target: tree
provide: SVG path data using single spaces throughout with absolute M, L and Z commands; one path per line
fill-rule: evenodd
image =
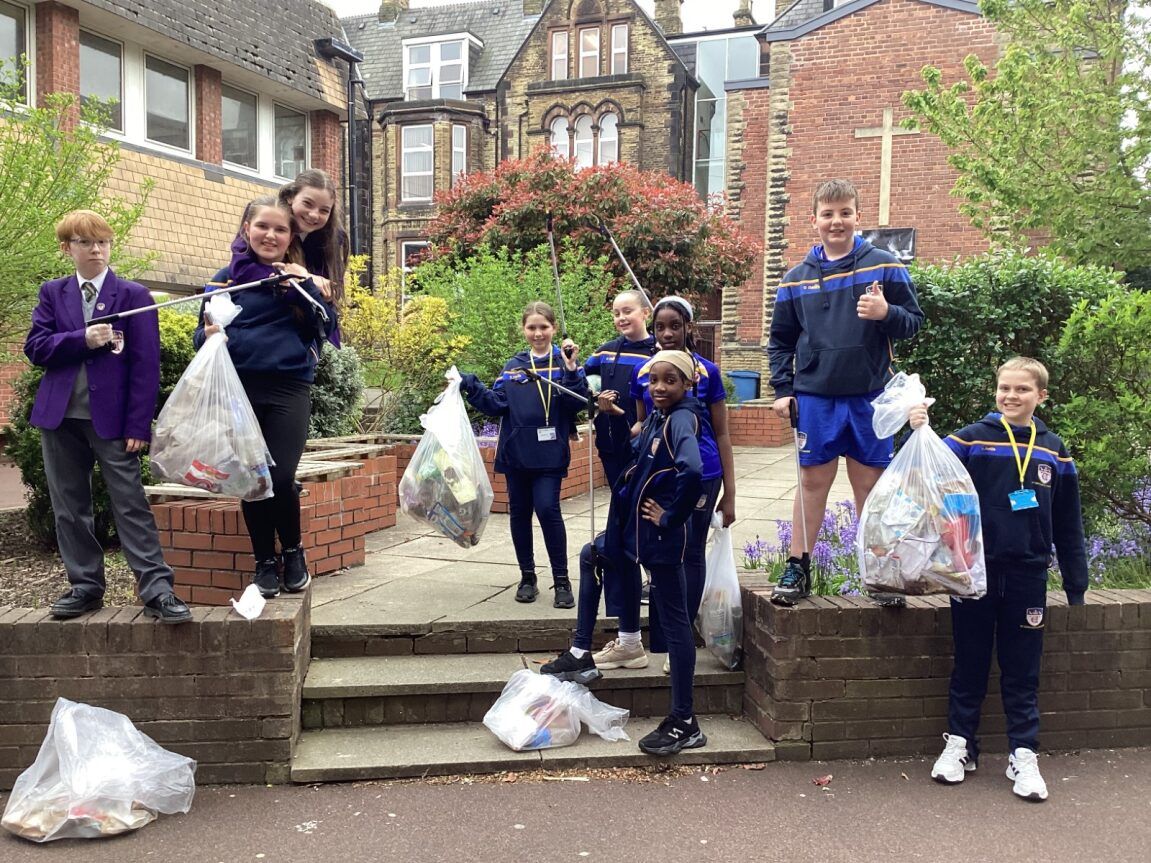
M 130 276 L 146 267 L 152 256 L 136 257 L 126 254 L 124 246 L 128 235 L 143 213 L 151 185 L 143 187 L 134 204 L 103 192 L 119 157 L 117 144 L 101 137 L 107 115 L 106 107 L 92 101 L 77 110 L 76 98 L 68 94 L 47 94 L 35 108 L 24 105 L 19 75 L 0 67 L 0 164 L 4 165 L 0 185 L 0 327 L 0 344 L 23 340 L 41 282 L 70 271 L 74 265 L 62 257 L 53 229 L 65 213 L 77 209 L 92 209 L 105 217 L 114 231 L 113 264 L 120 274 Z
M 1038 235 L 1049 241 L 1052 249 L 1076 263 L 1092 263 L 1123 270 L 1151 266 L 1151 188 L 1148 184 L 1151 141 L 1151 4 L 1148 0 L 980 0 L 983 13 L 1009 41 L 993 71 L 972 55 L 964 61 L 969 80 L 946 85 L 938 68 L 923 69 L 926 90 L 904 93 L 904 104 L 917 115 L 911 119 L 938 136 L 952 151 L 949 161 L 960 173 L 952 193 L 965 199 L 960 208 L 988 235 L 1021 245 Z
M 470 174 L 437 198 L 439 212 L 429 232 L 435 255 L 465 260 L 475 254 L 479 245 L 527 253 L 546 242 L 547 215 L 554 214 L 554 237 L 570 239 L 589 261 L 604 257 L 620 284 L 631 284 L 626 272 L 615 256 L 607 239 L 598 230 L 599 218 L 609 227 L 641 284 L 655 295 L 682 293 L 698 295 L 743 282 L 749 274 L 755 247 L 729 219 L 700 199 L 693 187 L 660 172 L 645 172 L 625 163 L 581 169 L 541 147 L 525 159 L 502 162 L 494 171 Z

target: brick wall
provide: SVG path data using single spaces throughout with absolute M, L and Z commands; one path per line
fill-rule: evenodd
M 300 701 L 310 642 L 309 603 L 302 597 L 286 597 L 269 602 L 261 618 L 248 622 L 228 609 L 194 609 L 194 622 L 168 627 L 143 616 L 139 607 L 105 609 L 72 621 L 51 621 L 47 611 L 0 607 L 0 790 L 10 789 L 18 774 L 32 763 L 42 742 L 55 701 L 60 696 L 124 713 L 140 730 L 168 749 L 197 760 L 197 784 L 228 782 L 248 783 L 285 782 L 300 726 Z
M 152 503 L 165 558 L 173 570 L 178 592 L 190 602 L 203 605 L 225 605 L 245 588 L 255 567 L 251 547 L 238 500 L 221 498 L 166 501 Z M 346 475 L 303 481 L 307 495 L 301 498 L 302 541 L 313 574 L 324 574 L 365 563 L 365 535 L 396 524 L 396 456 L 390 452 L 358 460 L 360 465 L 347 468 Z
M 11 412 L 15 406 L 15 396 L 13 385 L 16 379 L 29 367 L 28 363 L 18 356 L 22 349 L 22 345 L 12 345 L 10 354 L 0 353 L 0 427 L 10 422 Z
M 342 135 L 339 117 L 333 112 L 326 110 L 319 110 L 310 112 L 311 145 L 310 166 L 324 171 L 338 183 L 343 174 Z
M 196 133 L 195 140 L 196 158 L 206 163 L 221 164 L 223 157 L 222 130 L 222 76 L 220 70 L 204 65 L 195 65 L 194 70 L 195 102 L 196 113 L 195 117 Z
M 777 742 L 778 757 L 827 759 L 938 753 L 947 723 L 947 693 L 952 662 L 951 615 L 946 597 L 911 597 L 905 610 L 880 609 L 865 599 L 849 597 L 811 597 L 790 610 L 771 605 L 769 589 L 744 585 L 745 713 L 765 735 Z M 1068 607 L 1060 594 L 1049 594 L 1040 692 L 1041 744 L 1048 749 L 1137 746 L 1151 741 L 1151 590 L 1090 590 L 1086 606 Z M 983 709 L 984 749 L 1006 752 L 1005 722 L 998 695 L 998 675 L 995 671 Z
M 54 92 L 79 93 L 79 14 L 77 10 L 57 2 L 46 2 L 35 5 L 36 46 L 36 91 L 38 100 L 42 100 L 45 95 Z M 78 105 L 74 105 L 70 114 L 72 123 L 78 118 Z
M 728 425 L 732 445 L 775 447 L 792 443 L 792 435 L 788 421 L 777 417 L 772 410 L 770 402 L 752 402 L 728 406 Z

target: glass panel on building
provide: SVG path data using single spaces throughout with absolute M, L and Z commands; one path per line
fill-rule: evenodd
M 152 56 L 147 56 L 145 63 L 146 136 L 149 140 L 184 150 L 190 150 L 189 71 Z
M 599 27 L 579 30 L 580 50 L 580 78 L 593 77 L 600 75 L 599 52 Z
M 258 168 L 258 101 L 256 96 L 234 88 L 228 85 L 221 85 L 221 124 L 223 160 L 255 170 Z
M 594 157 L 593 140 L 593 123 L 590 115 L 584 114 L 577 118 L 575 125 L 575 159 L 577 168 L 583 168 L 592 166 Z
M 626 74 L 628 70 L 628 25 L 622 24 L 612 26 L 612 41 L 611 74 Z
M 403 126 L 402 133 L 402 160 L 401 201 L 423 201 L 432 199 L 434 189 L 433 174 L 434 168 L 433 125 Z
M 122 84 L 122 50 L 120 44 L 86 31 L 80 30 L 79 72 L 81 103 L 86 105 L 91 99 L 104 103 L 108 127 L 119 131 L 123 131 Z
M 567 118 L 561 117 L 553 120 L 550 128 L 551 132 L 550 146 L 556 155 L 562 158 L 570 158 L 570 151 L 569 124 Z
M 615 114 L 609 113 L 602 116 L 600 120 L 599 147 L 598 164 L 604 165 L 619 161 L 618 122 Z
M 568 76 L 568 31 L 552 32 L 551 41 L 551 80 L 565 80 Z
M 274 105 L 275 173 L 284 178 L 293 179 L 307 167 L 307 120 L 306 115 L 280 105 Z
M 18 64 L 21 57 L 27 53 L 26 13 L 24 8 L 0 1 L 0 63 L 10 70 Z M 20 73 L 20 82 L 23 86 L 21 101 L 27 101 L 26 76 L 21 68 Z
M 452 124 L 452 165 L 451 170 L 453 187 L 460 178 L 466 175 L 467 171 L 467 126 L 460 124 Z

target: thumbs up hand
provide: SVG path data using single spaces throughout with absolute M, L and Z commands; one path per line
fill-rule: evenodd
M 878 281 L 874 281 L 863 295 L 861 295 L 857 303 L 857 315 L 860 319 L 879 321 L 886 319 L 889 305 L 884 297 L 882 286 Z

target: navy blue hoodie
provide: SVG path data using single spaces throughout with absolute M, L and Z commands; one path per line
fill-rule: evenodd
M 771 370 L 771 385 L 777 397 L 791 396 L 798 392 L 826 396 L 864 395 L 883 388 L 892 374 L 893 340 L 911 338 L 919 331 L 924 318 L 906 267 L 892 255 L 857 237 L 852 252 L 841 260 L 827 261 L 822 245 L 813 246 L 803 263 L 789 271 L 778 289 L 770 330 L 768 353 Z M 875 280 L 881 283 L 890 310 L 883 321 L 861 320 L 855 309 L 859 298 Z
M 575 430 L 575 417 L 587 404 L 588 386 L 582 366 L 567 372 L 558 348 L 553 347 L 550 361 L 532 358 L 529 351 L 523 351 L 512 357 L 490 389 L 483 385 L 474 374 L 463 374 L 461 388 L 471 406 L 485 414 L 502 418 L 494 467 L 500 473 L 519 471 L 550 473 L 566 476 L 570 457 L 569 438 Z M 524 369 L 534 369 L 539 374 L 554 380 L 584 397 L 579 401 L 525 375 Z M 538 430 L 546 427 L 554 428 L 554 435 L 545 433 L 543 440 Z
M 586 375 L 600 375 L 603 390 L 615 390 L 618 394 L 617 405 L 625 411 L 622 416 L 603 412 L 597 413 L 594 421 L 597 450 L 604 455 L 628 455 L 632 448 L 631 429 L 637 419 L 636 402 L 631 393 L 631 381 L 635 371 L 649 360 L 658 350 L 655 338 L 649 335 L 645 340 L 631 341 L 621 336 L 604 344 L 585 361 Z
M 1080 604 L 1088 584 L 1088 576 L 1077 470 L 1061 439 L 1036 418 L 1036 441 L 1023 486 L 1035 491 L 1039 507 L 1012 512 L 1008 495 L 1020 487 L 1018 465 L 1000 414 L 995 412 L 947 437 L 944 441 L 961 460 L 970 474 L 979 497 L 985 555 L 990 584 L 1005 574 L 1046 580 L 1053 544 L 1069 603 Z M 1020 461 L 1024 460 L 1031 429 L 1012 426 Z
M 636 462 L 621 476 L 613 493 L 613 515 L 619 514 L 609 522 L 606 547 L 620 549 L 631 559 L 646 565 L 672 565 L 682 563 L 686 550 L 688 531 L 687 523 L 702 495 L 702 465 L 699 446 L 699 437 L 707 410 L 696 397 L 687 396 L 665 413 L 658 410 L 647 417 L 635 442 Z M 650 497 L 665 510 L 659 526 L 641 517 L 640 504 Z

